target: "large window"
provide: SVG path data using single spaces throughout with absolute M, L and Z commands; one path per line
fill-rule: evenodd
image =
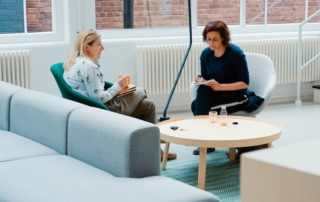
M 1 1 L 0 8 L 0 34 L 24 33 L 45 32 L 52 31 L 52 14 L 51 7 L 52 9 L 51 0 L 12 0 L 10 1 Z
M 180 27 L 188 27 L 188 0 L 125 0 L 95 0 L 96 10 L 96 29 L 124 29 L 124 20 L 131 20 L 132 22 L 130 28 L 147 28 Z M 132 8 L 132 11 L 128 10 Z M 130 12 L 132 13 L 130 17 Z
M 42 42 L 46 42 L 64 40 L 66 36 L 64 31 L 66 30 L 69 16 L 68 9 L 74 3 L 69 0 L 64 1 L 60 0 L 0 0 L 0 45 L 7 44 Z
M 45 32 L 52 31 L 52 9 L 51 0 L 26 0 L 26 13 L 27 13 L 26 17 L 27 27 L 27 31 L 28 33 L 35 32 Z
M 320 9 L 320 0 L 309 0 L 308 3 L 308 11 L 307 15 L 310 16 Z M 316 16 L 313 20 L 310 20 L 310 22 L 314 22 L 314 23 L 318 22 L 319 24 L 320 20 L 320 15 Z
M 246 0 L 246 24 L 251 25 L 257 25 L 264 24 L 265 22 L 265 5 L 264 1 L 258 0 L 254 0 L 250 1 Z
M 0 0 L 0 44 L 5 44 L 25 42 L 29 43 L 34 42 L 54 41 L 63 40 L 69 36 L 68 29 L 72 33 L 87 28 L 95 28 L 101 31 L 103 39 L 116 39 L 146 37 L 157 37 L 188 36 L 189 17 L 188 8 L 188 0 Z M 224 20 L 230 27 L 232 33 L 248 34 L 263 33 L 288 32 L 297 32 L 297 25 L 311 15 L 320 9 L 320 0 L 191 0 L 191 8 L 193 35 L 200 36 L 203 28 L 202 27 L 212 20 Z M 309 25 L 304 26 L 304 30 L 315 31 L 319 32 L 320 14 L 316 18 L 310 21 Z
M 232 0 L 214 1 L 198 0 L 197 5 L 197 18 L 198 26 L 204 26 L 209 22 L 213 20 L 222 20 L 228 24 L 229 25 L 239 25 L 240 23 L 240 0 Z
M 311 15 L 320 9 L 320 0 L 192 0 L 192 6 L 197 8 L 194 16 L 197 26 L 205 26 L 210 20 L 223 20 L 229 25 L 250 25 L 283 24 L 301 23 L 307 17 Z M 99 0 L 95 0 L 96 6 L 96 28 L 101 30 L 106 29 L 124 29 L 124 16 L 129 15 L 123 10 L 130 1 L 133 12 L 132 18 L 133 24 L 132 28 L 157 28 L 188 27 L 188 0 Z M 320 22 L 320 15 L 318 17 L 309 22 Z M 244 5 L 245 16 L 242 17 L 241 8 Z M 244 24 L 241 24 L 241 18 L 243 18 Z
M 267 6 L 268 10 L 267 15 L 267 24 L 281 24 L 294 23 L 298 23 L 302 22 L 305 18 L 305 0 L 289 0 L 291 1 L 285 0 L 268 0 Z

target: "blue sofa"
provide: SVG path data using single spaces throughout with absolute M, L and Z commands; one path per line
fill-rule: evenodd
M 160 137 L 158 127 L 152 124 L 105 110 L 90 107 L 55 96 L 40 92 L 26 89 L 0 81 L 0 202 L 40 202 L 75 201 L 79 202 L 98 201 L 167 201 L 193 201 L 219 201 L 218 197 L 212 194 L 175 180 L 160 175 Z

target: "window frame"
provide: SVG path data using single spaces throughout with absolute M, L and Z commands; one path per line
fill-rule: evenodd
M 65 33 L 65 25 L 67 24 L 64 19 L 67 18 L 65 10 L 65 8 L 68 8 L 68 1 L 52 0 L 51 0 L 52 6 L 52 31 L 50 32 L 43 32 L 27 33 L 26 26 L 27 28 L 26 21 L 26 0 L 23 0 L 24 4 L 25 15 L 24 19 L 25 25 L 25 32 L 23 33 L 4 34 L 0 34 L 0 44 L 4 45 L 6 44 L 27 43 L 44 42 L 59 41 L 64 40 L 65 36 L 64 31 Z M 61 11 L 58 15 L 58 11 Z
M 231 34 L 236 35 L 242 36 L 244 38 L 252 39 L 257 38 L 261 35 L 267 35 L 271 38 L 282 37 L 297 37 L 300 23 L 280 24 L 247 25 L 246 24 L 246 0 L 240 0 L 240 25 L 231 25 L 229 26 Z M 188 27 L 179 27 L 177 28 L 150 28 L 128 29 L 98 30 L 104 40 L 108 40 L 142 38 L 169 37 L 180 37 L 189 36 Z M 192 0 L 191 3 L 191 16 L 192 28 L 193 36 L 201 36 L 204 26 L 197 26 L 197 3 Z M 304 26 L 304 31 L 309 33 L 305 34 L 315 34 L 320 35 L 320 28 L 319 23 L 310 23 Z M 265 4 L 267 4 L 268 0 L 264 0 Z M 306 0 L 306 6 L 307 4 L 308 0 Z M 265 18 L 265 23 L 267 22 Z M 308 7 L 305 8 L 308 10 Z M 307 17 L 307 14 L 304 16 Z M 248 37 L 243 36 L 247 35 Z

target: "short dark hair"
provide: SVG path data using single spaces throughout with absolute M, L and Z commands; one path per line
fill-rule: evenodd
M 210 21 L 205 27 L 202 33 L 204 43 L 205 42 L 207 42 L 207 33 L 213 31 L 219 32 L 220 33 L 220 37 L 223 38 L 222 44 L 228 46 L 230 45 L 231 38 L 230 37 L 230 32 L 226 24 L 222 21 Z

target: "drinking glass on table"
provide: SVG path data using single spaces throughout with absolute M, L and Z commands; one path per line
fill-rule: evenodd
M 212 123 L 216 122 L 217 118 L 217 112 L 215 111 L 209 111 L 209 119 L 211 123 Z

